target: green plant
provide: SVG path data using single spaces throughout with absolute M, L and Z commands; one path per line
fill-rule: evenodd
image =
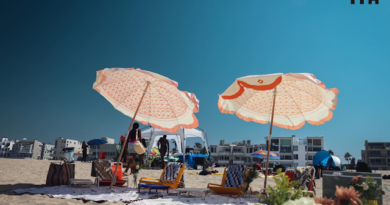
M 246 186 L 244 192 L 245 194 L 248 191 L 250 184 L 251 183 L 257 178 L 259 177 L 259 173 L 256 170 L 256 168 L 251 169 L 249 172 L 248 172 L 243 175 L 243 179 L 246 184 Z
M 269 205 L 279 205 L 284 203 L 290 200 L 295 200 L 300 198 L 303 196 L 308 196 L 310 194 L 308 193 L 304 195 L 303 195 L 302 190 L 304 188 L 295 189 L 292 187 L 297 187 L 299 183 L 300 182 L 292 181 L 294 182 L 289 182 L 289 177 L 284 175 L 285 174 L 281 173 L 281 169 L 277 169 L 277 176 L 275 177 L 274 178 L 276 185 L 275 187 L 268 186 L 267 191 L 268 196 L 259 194 L 261 195 L 258 196 L 266 201 L 265 202 Z
M 383 191 L 381 186 L 377 184 L 376 180 L 375 180 L 369 176 L 367 176 L 364 182 L 360 183 L 357 182 L 359 181 L 361 177 L 360 175 L 358 176 L 353 178 L 352 181 L 352 185 L 355 189 L 356 190 L 362 194 L 362 198 L 364 198 L 368 200 L 377 200 L 380 196 L 385 194 L 385 192 Z

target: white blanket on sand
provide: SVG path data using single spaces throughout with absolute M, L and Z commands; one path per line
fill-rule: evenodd
M 241 198 L 235 199 L 227 196 L 215 195 L 210 193 L 204 199 L 204 195 L 198 194 L 196 198 L 192 197 L 187 197 L 183 193 L 182 197 L 174 196 L 170 196 L 163 190 L 156 192 L 153 189 L 151 194 L 148 194 L 149 190 L 147 189 L 141 189 L 141 193 L 138 193 L 138 189 L 123 187 L 114 187 L 109 191 L 108 187 L 78 188 L 72 188 L 68 186 L 57 186 L 53 187 L 44 187 L 40 188 L 18 189 L 13 191 L 17 194 L 29 193 L 36 194 L 45 194 L 55 198 L 72 199 L 78 199 L 90 201 L 115 201 L 127 203 L 131 200 L 142 199 L 144 200 L 130 203 L 140 205 L 145 204 L 172 204 L 176 205 L 189 204 L 195 204 L 200 205 L 205 204 L 233 204 L 252 205 L 258 203 L 258 198 L 253 195 L 250 199 L 246 198 L 245 199 Z M 157 194 L 162 194 L 163 198 L 153 199 L 147 199 Z M 176 193 L 175 190 L 170 190 L 169 193 Z

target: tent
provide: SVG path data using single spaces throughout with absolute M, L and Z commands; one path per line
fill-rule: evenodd
M 316 153 L 313 159 L 313 166 L 317 166 L 321 165 L 319 164 L 320 162 L 323 166 L 327 166 L 340 167 L 341 160 L 336 156 L 334 156 L 330 155 L 327 151 L 323 150 L 321 150 Z
M 167 135 L 167 140 L 172 140 L 173 138 L 176 142 L 177 146 L 177 152 L 182 154 L 183 156 L 183 161 L 185 161 L 185 156 L 186 140 L 187 138 L 198 137 L 203 141 L 207 154 L 208 152 L 207 136 L 205 131 L 199 128 L 192 129 L 188 129 L 182 128 L 179 130 L 173 133 L 167 132 L 154 127 L 148 127 L 141 130 L 142 138 L 144 139 L 148 139 L 149 143 L 147 149 L 147 155 L 146 159 L 148 165 L 149 161 L 150 151 L 151 151 L 153 147 L 157 147 L 157 143 L 160 138 L 164 136 L 162 135 Z

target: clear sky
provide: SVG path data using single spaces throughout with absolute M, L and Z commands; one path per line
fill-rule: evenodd
M 179 89 L 195 93 L 200 101 L 200 111 L 197 115 L 201 127 L 207 131 L 210 143 L 218 143 L 221 138 L 229 142 L 250 139 L 254 143 L 264 143 L 270 126 L 241 120 L 234 115 L 221 114 L 217 106 L 218 97 L 236 78 L 248 75 L 282 72 L 310 72 L 324 82 L 328 88 L 336 87 L 340 90 L 339 101 L 332 120 L 320 126 L 306 125 L 299 130 L 292 131 L 275 127 L 273 136 L 325 136 L 325 150 L 332 149 L 336 155 L 343 156 L 347 150 L 358 159 L 365 140 L 376 141 L 390 141 L 388 125 L 390 111 L 388 107 L 390 95 L 388 77 L 390 73 L 390 1 L 381 0 L 379 5 L 351 5 L 349 0 L 150 0 L 146 1 L 136 0 L 113 1 L 93 0 L 32 1 L 2 0 L 0 4 L 0 135 L 16 139 L 26 138 L 52 142 L 59 137 L 83 140 L 104 137 L 119 138 L 120 133 L 125 133 L 131 119 L 113 108 L 109 102 L 92 88 L 97 70 L 113 67 L 134 67 L 156 72 L 179 82 Z

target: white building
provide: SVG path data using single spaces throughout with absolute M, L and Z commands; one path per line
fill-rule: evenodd
M 12 150 L 13 146 L 15 143 L 15 141 L 13 140 L 8 140 L 10 139 L 6 137 L 2 137 L 0 143 L 0 157 L 10 157 L 10 151 Z
M 283 165 L 286 167 L 295 166 L 293 167 L 301 166 L 305 166 L 312 165 L 312 161 L 315 154 L 319 151 L 324 150 L 324 140 L 323 136 L 319 137 L 309 137 L 302 139 L 298 139 L 294 134 L 290 137 L 271 137 L 271 152 L 277 154 L 280 158 L 280 160 L 274 161 L 270 159 L 270 167 L 273 167 L 275 162 L 276 163 Z M 268 146 L 268 141 L 266 136 L 265 138 L 267 142 L 266 146 Z M 263 149 L 267 151 L 267 148 Z
M 60 137 L 61 138 L 57 138 L 55 142 L 55 146 L 53 156 L 52 156 L 54 160 L 61 160 L 64 156 L 63 148 L 72 147 L 74 147 L 74 153 L 82 153 L 82 143 L 76 140 L 68 139 L 67 139 Z
M 28 141 L 24 140 L 20 141 L 16 140 L 15 144 L 13 146 L 11 151 L 10 152 L 10 158 L 29 159 L 40 159 L 41 157 L 42 143 L 36 140 L 32 141 Z
M 41 153 L 41 159 L 44 160 L 51 160 L 53 159 L 53 155 L 55 150 L 55 146 L 54 144 L 44 143 L 43 142 Z
M 244 140 L 241 142 L 225 143 L 225 140 L 220 140 L 220 145 L 210 145 L 210 154 L 219 165 L 224 166 L 229 165 L 231 159 L 233 164 L 244 164 L 248 166 L 252 166 L 255 163 L 261 162 L 261 159 L 257 158 L 252 158 L 251 155 L 252 153 L 265 148 L 265 144 L 257 144 L 251 145 L 251 140 Z

